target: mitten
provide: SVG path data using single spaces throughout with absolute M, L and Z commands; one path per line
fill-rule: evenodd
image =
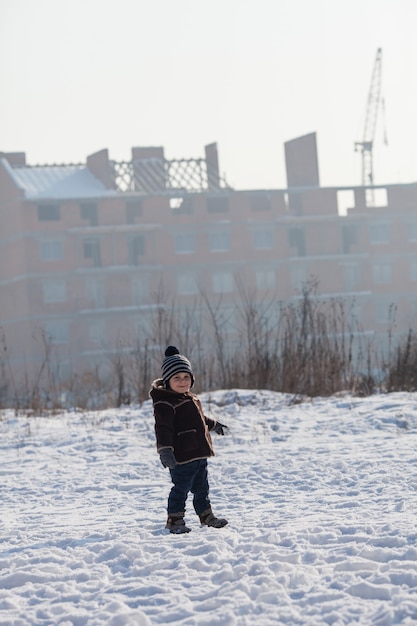
M 173 450 L 170 448 L 163 448 L 160 452 L 160 459 L 163 466 L 163 467 L 171 469 L 175 468 L 176 464 L 177 464 L 176 461 Z
M 229 428 L 226 425 L 222 424 L 218 421 L 217 421 L 213 429 L 218 435 L 223 435 L 225 434 L 223 429 L 225 428 Z

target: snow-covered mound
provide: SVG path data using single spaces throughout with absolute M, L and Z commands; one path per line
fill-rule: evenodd
M 159 625 L 204 626 L 335 625 L 417 624 L 417 394 L 400 393 L 359 399 L 347 395 L 295 404 L 282 394 L 264 391 L 232 390 L 200 395 L 206 412 L 230 426 L 226 437 L 212 435 L 217 456 L 208 463 L 214 513 L 228 518 L 230 524 L 221 530 L 200 526 L 189 502 L 186 521 L 193 531 L 187 535 L 172 536 L 165 530 L 166 500 L 170 487 L 168 471 L 163 469 L 155 450 L 151 404 L 96 413 L 71 412 L 51 417 L 15 417 L 11 411 L 0 414 L 0 498 L 0 622 L 2 626 L 54 625 L 69 626 L 148 626 Z

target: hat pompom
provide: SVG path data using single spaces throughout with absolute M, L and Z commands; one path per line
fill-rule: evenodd
M 176 354 L 179 354 L 179 351 L 177 347 L 173 346 L 168 346 L 166 350 L 165 351 L 165 356 L 172 356 Z

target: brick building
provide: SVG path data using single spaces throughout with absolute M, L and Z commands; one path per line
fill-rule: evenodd
M 139 334 L 153 342 L 152 327 L 156 309 L 174 299 L 186 309 L 193 306 L 201 291 L 210 301 L 218 303 L 218 311 L 231 330 L 239 285 L 261 301 L 267 296 L 283 302 L 295 297 L 311 276 L 317 278 L 319 298 L 354 297 L 355 310 L 364 331 L 385 339 L 391 319 L 390 306 L 396 306 L 395 333 L 402 334 L 417 326 L 417 183 L 368 188 L 320 188 L 315 133 L 285 143 L 288 188 L 253 191 L 231 189 L 220 176 L 216 143 L 205 147 L 205 158 L 166 160 L 162 148 L 133 148 L 130 162 L 114 162 L 105 149 L 88 157 L 84 165 L 28 166 L 24 153 L 0 153 L 0 325 L 4 334 L 9 362 L 15 367 L 38 368 L 45 351 L 38 330 L 42 329 L 60 351 L 60 365 L 63 376 L 74 367 L 81 371 L 103 361 L 121 336 Z

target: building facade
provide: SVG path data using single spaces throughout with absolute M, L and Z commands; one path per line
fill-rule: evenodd
M 417 326 L 417 183 L 368 188 L 320 188 L 315 133 L 285 143 L 288 188 L 252 191 L 231 189 L 219 174 L 217 145 L 206 146 L 204 159 L 165 160 L 163 148 L 133 148 L 130 162 L 113 162 L 105 149 L 88 157 L 84 165 L 28 166 L 24 153 L 0 153 L 0 328 L 9 366 L 38 371 L 49 342 L 58 348 L 63 376 L 75 368 L 80 371 L 99 365 L 123 337 L 140 336 L 143 341 L 156 342 L 155 324 L 160 309 L 175 301 L 186 311 L 192 311 L 199 296 L 214 304 L 233 336 L 236 301 L 242 289 L 256 302 L 271 298 L 280 302 L 299 297 L 300 291 L 311 278 L 317 281 L 317 297 L 324 299 L 346 297 L 355 302 L 355 314 L 364 333 L 384 338 L 391 325 L 397 337 Z M 185 314 L 183 324 L 191 325 L 197 316 Z

